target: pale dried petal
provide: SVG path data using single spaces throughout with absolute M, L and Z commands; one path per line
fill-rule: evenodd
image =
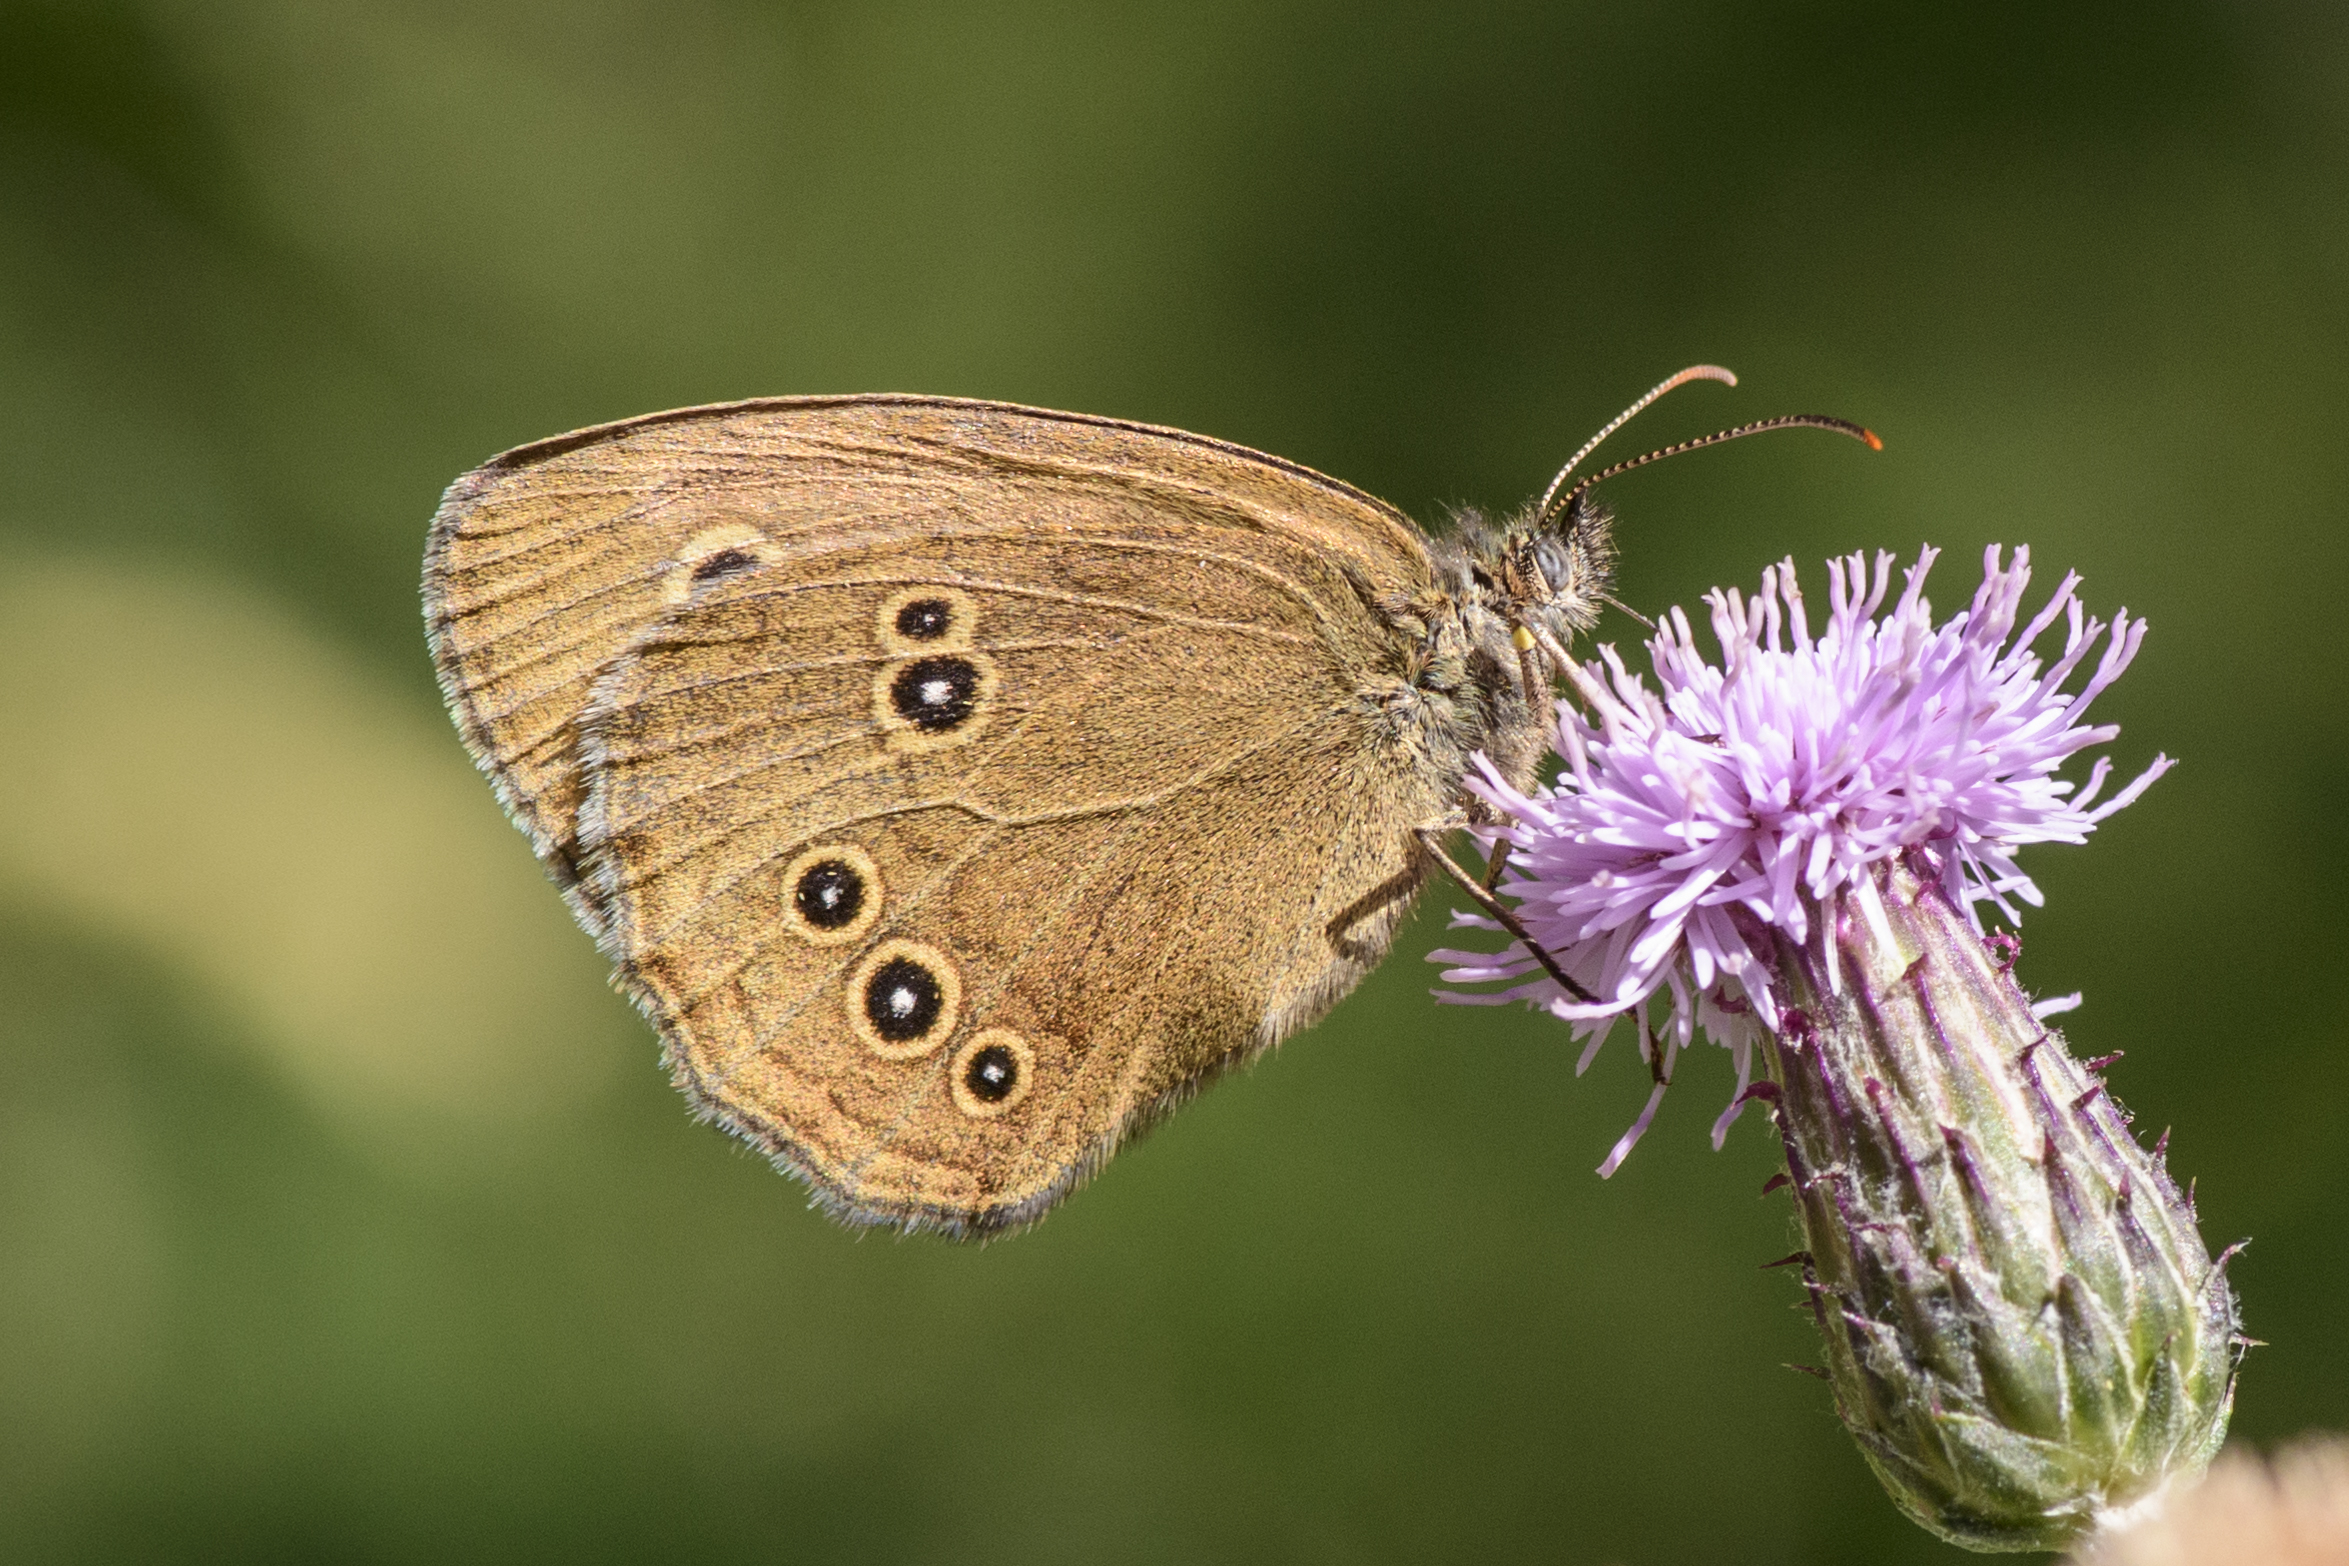
M 2240 1449 L 2229 1449 L 2199 1484 L 2164 1496 L 2135 1518 L 2121 1519 L 2068 1559 L 2070 1566 L 2349 1566 L 2349 1439 L 2316 1436 L 2282 1450 L 2268 1462 Z

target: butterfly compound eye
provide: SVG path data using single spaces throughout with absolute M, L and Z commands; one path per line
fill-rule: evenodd
M 979 1032 L 958 1051 L 951 1070 L 952 1093 L 958 1109 L 972 1118 L 987 1119 L 1006 1113 L 1023 1100 L 1031 1089 L 1035 1068 L 1034 1052 L 1025 1039 L 1008 1029 L 992 1028 Z
M 955 968 L 942 952 L 915 942 L 894 940 L 883 943 L 860 963 L 850 983 L 847 1002 L 851 1026 L 871 1050 L 887 1059 L 911 1059 L 929 1053 L 951 1035 L 959 1013 L 960 983 Z
M 782 923 L 802 939 L 816 945 L 838 945 L 861 939 L 881 914 L 884 899 L 881 879 L 871 858 L 852 844 L 817 845 L 802 852 L 784 869 L 780 882 Z

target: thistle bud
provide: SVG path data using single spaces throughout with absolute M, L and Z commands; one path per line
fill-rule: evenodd
M 1774 1108 L 1807 1245 L 1799 1256 L 1841 1416 L 1889 1493 L 1919 1523 L 1957 1543 L 1988 1550 L 2057 1550 L 2177 1476 L 2199 1474 L 2224 1437 L 2236 1354 L 2236 1304 L 2160 1154 L 2137 1144 L 2121 1106 L 2034 1013 L 2010 972 L 1948 898 L 1921 850 L 1877 866 L 1871 880 L 1841 895 L 1802 946 L 1781 937 L 1772 955 L 1781 1024 L 1767 1044 Z
M 1479 791 L 1497 812 L 1514 914 L 1457 921 L 1517 938 L 1502 953 L 1437 952 L 1449 982 L 1505 986 L 1439 996 L 1460 1003 L 1533 1002 L 1570 1024 L 1592 1055 L 1627 1017 L 1656 1078 L 1646 1109 L 1599 1169 L 1610 1174 L 1642 1133 L 1698 1029 L 1733 1053 L 1740 1090 L 1714 1128 L 1716 1146 L 1748 1099 L 1773 1104 L 1807 1243 L 1798 1253 L 1842 1418 L 1897 1504 L 1930 1530 L 1979 1550 L 2059 1549 L 2114 1514 L 2200 1473 L 2225 1433 L 2239 1344 L 2235 1303 L 2156 1147 L 2140 1148 L 2119 1105 L 2043 1021 L 2068 1003 L 2030 1004 L 2012 978 L 2013 936 L 1985 936 L 1977 913 L 1987 903 L 2011 925 L 2040 894 L 2012 856 L 2030 842 L 2080 841 L 2167 770 L 2165 757 L 2100 804 L 2108 759 L 2077 784 L 2055 775 L 2064 760 L 2118 733 L 2079 719 L 2136 654 L 2144 622 L 2087 618 L 2071 576 L 2018 634 L 2028 552 L 2004 566 L 1994 548 L 1970 607 L 1937 628 L 1921 590 L 1934 555 L 1927 550 L 1889 613 L 1890 556 L 1831 562 L 1832 613 L 1814 638 L 1790 561 L 1765 572 L 1759 593 L 1709 595 L 1721 663 L 1703 657 L 1684 614 L 1667 615 L 1649 646 L 1656 690 L 1615 657 L 1566 671 L 1583 703 L 1560 705 L 1561 774 L 1553 787 L 1521 795 L 1488 767 Z M 2032 644 L 2063 620 L 2063 652 L 2044 664 Z M 2063 686 L 2104 643 L 2080 690 Z

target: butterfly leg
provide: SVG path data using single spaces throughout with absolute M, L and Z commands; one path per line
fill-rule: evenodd
M 1551 979 L 1572 996 L 1587 1003 L 1596 1003 L 1596 996 L 1565 972 L 1553 957 L 1530 933 L 1519 919 L 1442 847 L 1442 838 L 1450 827 L 1415 827 L 1414 834 L 1425 852 L 1452 878 L 1477 906 L 1524 946 Z
M 1343 956 L 1366 965 L 1374 964 L 1386 949 L 1387 935 L 1382 934 L 1375 944 L 1366 944 L 1351 934 L 1358 924 L 1414 896 L 1424 875 L 1417 865 L 1411 865 L 1368 891 L 1329 921 L 1323 933 L 1333 949 Z M 1386 928 L 1391 932 L 1391 920 Z
M 1522 692 L 1529 711 L 1539 712 L 1543 703 L 1552 694 L 1552 686 L 1541 664 L 1541 654 L 1531 628 L 1520 625 L 1513 629 L 1513 642 L 1517 653 Z
M 1650 1068 L 1652 1079 L 1657 1087 L 1668 1087 L 1671 1080 L 1671 1060 L 1664 1041 L 1654 1033 L 1648 1011 L 1644 1005 L 1638 1011 L 1641 1050 Z
M 1548 631 L 1539 627 L 1529 627 L 1527 632 L 1550 661 L 1559 675 L 1578 684 L 1587 680 L 1562 644 Z

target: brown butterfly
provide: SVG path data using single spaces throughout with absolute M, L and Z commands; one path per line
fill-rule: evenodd
M 842 1220 L 978 1236 L 1035 1218 L 1141 1128 L 1216 1075 L 1320 1017 L 1378 961 L 1430 868 L 1447 868 L 1491 914 L 1516 927 L 1440 843 L 1479 811 L 1461 784 L 1477 752 L 1526 785 L 1545 746 L 1554 668 L 1605 599 L 1612 549 L 1591 485 L 1657 457 L 1788 424 L 1867 432 L 1821 415 L 1768 419 L 1563 483 L 1596 442 L 1673 385 L 1729 374 L 1703 365 L 1667 380 L 1600 433 L 1531 507 L 1501 525 L 1469 515 L 1451 537 L 1429 538 L 1393 507 L 1293 463 L 1179 431 L 993 403 L 913 396 L 789 397 L 661 413 L 548 439 L 499 456 L 451 485 L 431 529 L 423 593 L 437 672 L 464 739 L 627 990 L 659 1028 L 676 1082 L 702 1113 L 760 1147 Z

